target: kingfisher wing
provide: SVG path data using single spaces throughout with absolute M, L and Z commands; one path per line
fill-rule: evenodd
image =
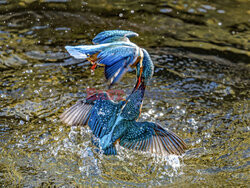
M 76 125 L 86 125 L 89 119 L 92 110 L 94 105 L 94 101 L 96 100 L 96 95 L 97 94 L 93 95 L 84 100 L 81 100 L 77 101 L 77 103 L 72 106 L 64 111 L 60 116 L 60 118 L 62 122 L 71 126 Z
M 170 131 L 163 129 L 160 125 L 149 122 L 138 122 L 132 121 L 134 122 L 131 122 L 126 133 L 124 134 L 120 140 L 120 145 L 126 148 L 141 151 L 164 155 L 174 154 L 179 155 L 184 153 L 185 149 L 187 149 L 187 147 L 184 141 L 178 136 L 174 133 Z
M 128 70 L 130 66 L 131 66 L 137 62 L 139 57 L 140 57 L 139 48 L 135 46 L 127 46 L 123 45 L 121 46 L 115 46 L 111 48 L 108 48 L 102 51 L 97 55 L 99 65 L 100 64 L 105 65 L 105 75 L 106 79 L 110 81 L 111 85 L 117 83 Z
M 117 153 L 116 149 L 114 145 L 113 145 L 109 147 L 104 150 L 103 151 L 105 155 L 116 155 Z
M 86 59 L 91 62 L 95 64 L 104 65 L 105 67 L 105 76 L 107 80 L 109 80 L 111 85 L 117 83 L 128 70 L 130 66 L 134 65 L 139 60 L 140 54 L 141 56 L 139 47 L 132 43 L 124 42 L 117 42 L 119 43 L 113 42 L 115 43 L 108 43 L 96 45 L 71 46 L 67 46 L 65 47 L 71 56 L 72 56 L 77 59 Z
M 89 97 L 85 100 L 78 101 L 77 103 L 65 111 L 60 117 L 62 121 L 63 122 L 69 125 L 88 125 L 96 137 L 99 137 L 103 135 L 108 131 L 112 123 L 112 120 L 115 120 L 117 112 L 121 109 L 122 106 L 125 102 L 116 103 L 112 101 L 108 95 L 109 94 L 103 93 L 99 93 L 93 95 Z
M 136 33 L 131 31 L 121 30 L 107 30 L 109 31 L 104 31 L 96 35 L 92 41 L 95 44 L 100 44 L 113 42 L 118 41 L 129 41 L 127 40 L 131 37 L 140 36 Z
M 76 59 L 87 59 L 88 57 L 98 53 L 107 47 L 108 47 L 112 44 L 103 44 L 99 45 L 86 45 L 70 46 L 65 46 L 66 51 L 67 50 L 70 55 Z

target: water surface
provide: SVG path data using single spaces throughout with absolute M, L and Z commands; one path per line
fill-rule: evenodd
M 0 186 L 34 187 L 54 185 L 72 187 L 80 185 L 137 186 L 170 186 L 174 187 L 209 186 L 213 187 L 224 186 L 246 186 L 249 179 L 249 42 L 249 25 L 250 5 L 248 0 L 227 0 L 222 2 L 208 1 L 154 1 L 146 0 L 137 2 L 125 1 L 103 1 L 31 0 L 0 0 L 0 7 L 0 155 Z M 154 76 L 149 85 L 144 103 L 141 120 L 160 123 L 164 128 L 174 131 L 185 140 L 189 148 L 186 154 L 179 158 L 175 156 L 160 158 L 119 148 L 119 156 L 104 156 L 91 144 L 91 131 L 82 127 L 69 127 L 61 123 L 58 118 L 64 110 L 79 99 L 86 97 L 86 88 L 107 89 L 102 68 L 96 70 L 95 75 L 91 75 L 89 64 L 78 62 L 69 56 L 64 49 L 65 45 L 89 44 L 94 36 L 99 32 L 108 29 L 128 29 L 138 32 L 141 36 L 132 40 L 149 51 L 156 66 Z M 114 89 L 121 89 L 128 94 L 135 83 L 135 72 L 131 71 Z M 59 66 L 62 64 L 70 64 L 67 66 Z

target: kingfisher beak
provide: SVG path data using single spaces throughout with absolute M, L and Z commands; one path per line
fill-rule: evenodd
M 135 89 L 137 90 L 142 81 L 141 77 L 139 77 L 136 84 Z
M 140 88 L 141 89 L 145 90 L 146 88 L 146 86 L 142 78 L 140 76 L 137 81 L 136 85 L 133 90 L 132 93 L 133 93 Z

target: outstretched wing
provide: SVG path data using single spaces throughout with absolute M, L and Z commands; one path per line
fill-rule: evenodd
M 75 104 L 69 108 L 60 115 L 60 118 L 62 122 L 71 126 L 76 125 L 86 125 L 91 114 L 91 111 L 94 105 L 95 98 L 94 95 L 84 100 L 80 100 Z
M 109 147 L 104 150 L 103 151 L 104 154 L 107 155 L 116 155 L 117 153 L 116 149 L 114 145 L 113 145 Z
M 106 79 L 110 81 L 111 85 L 112 85 L 118 82 L 127 71 L 129 67 L 137 63 L 142 55 L 139 47 L 132 43 L 122 42 L 118 43 L 108 43 L 98 45 L 68 46 L 65 47 L 70 54 L 71 55 L 75 58 L 80 59 L 86 59 L 92 63 L 95 64 L 104 65 L 105 67 L 105 75 Z
M 121 30 L 111 30 L 107 31 L 104 31 L 96 35 L 92 41 L 95 44 L 99 44 L 108 43 L 116 41 L 128 41 L 130 37 L 139 36 L 137 33 L 131 31 Z
M 101 51 L 107 47 L 111 46 L 113 44 L 102 44 L 100 45 L 86 45 L 70 46 L 65 46 L 66 51 L 67 50 L 70 55 L 76 59 L 85 59 L 92 55 L 97 53 Z
M 112 120 L 116 118 L 117 111 L 119 111 L 121 107 L 124 103 L 123 101 L 119 103 L 114 103 L 106 93 L 99 93 L 93 95 L 89 97 L 85 100 L 79 101 L 74 105 L 64 112 L 60 117 L 63 122 L 69 125 L 84 125 L 88 124 L 93 133 L 96 137 L 100 137 L 106 133 L 106 131 L 109 131 L 109 128 L 112 122 Z
M 178 155 L 183 154 L 185 150 L 187 147 L 184 141 L 174 133 L 166 130 L 161 127 L 160 125 L 149 122 L 138 122 L 132 121 L 129 126 L 128 131 L 124 134 L 120 140 L 120 145 L 126 148 L 141 151 L 153 153 L 163 155 L 175 154 Z

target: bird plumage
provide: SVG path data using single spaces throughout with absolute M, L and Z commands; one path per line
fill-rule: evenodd
M 88 60 L 93 64 L 92 69 L 94 70 L 97 65 L 101 65 L 105 66 L 105 75 L 106 79 L 110 82 L 110 87 L 116 83 L 118 83 L 123 76 L 128 70 L 131 67 L 136 67 L 137 75 L 137 83 L 135 89 L 139 87 L 140 82 L 149 80 L 152 76 L 153 72 L 153 64 L 151 60 L 149 55 L 146 50 L 139 47 L 135 44 L 129 41 L 130 37 L 138 36 L 138 34 L 131 31 L 117 30 L 113 30 L 109 31 L 105 31 L 98 34 L 93 40 L 94 45 L 65 46 L 66 49 L 70 55 L 77 59 Z M 148 73 L 147 78 L 144 74 L 144 78 L 141 78 L 143 72 Z
M 93 69 L 98 64 L 105 66 L 105 77 L 110 80 L 111 86 L 119 81 L 127 71 L 129 67 L 136 67 L 137 82 L 132 92 L 125 101 L 116 102 L 112 101 L 107 93 L 98 93 L 91 96 L 84 100 L 79 101 L 74 105 L 65 111 L 60 117 L 63 122 L 69 125 L 88 125 L 94 134 L 99 140 L 98 147 L 99 145 L 106 155 L 113 155 L 117 154 L 115 143 L 117 142 L 125 148 L 130 149 L 158 154 L 162 155 L 175 154 L 179 155 L 184 153 L 186 146 L 185 142 L 173 132 L 165 130 L 158 124 L 150 122 L 136 122 L 140 115 L 146 86 L 153 75 L 154 70 L 154 66 L 149 54 L 146 50 L 139 47 L 135 44 L 129 41 L 129 37 L 138 36 L 138 34 L 130 31 L 118 30 L 100 32 L 93 40 L 94 45 L 68 46 L 65 47 L 70 54 L 76 58 L 89 60 L 93 65 Z
M 92 131 L 94 135 L 100 139 L 99 145 L 103 150 L 105 154 L 117 154 L 115 144 L 118 140 L 120 145 L 128 149 L 130 149 L 164 155 L 175 154 L 179 155 L 183 153 L 186 148 L 186 146 L 183 140 L 175 134 L 162 128 L 160 125 L 150 122 L 137 122 L 140 112 L 142 102 L 144 95 L 144 89 L 141 85 L 136 91 L 130 95 L 129 100 L 116 103 L 109 98 L 108 94 L 104 93 L 95 94 L 83 101 L 81 101 L 71 107 L 61 115 L 61 120 L 68 125 L 88 125 Z
M 107 31 L 104 31 L 96 35 L 93 40 L 92 39 L 93 44 L 100 44 L 113 42 L 118 41 L 129 41 L 129 38 L 137 36 L 140 36 L 136 33 L 131 31 L 121 30 L 111 30 Z

